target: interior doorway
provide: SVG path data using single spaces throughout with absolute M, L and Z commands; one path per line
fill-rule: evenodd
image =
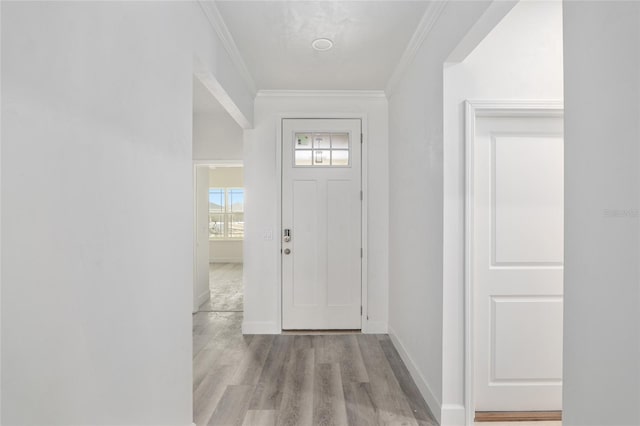
M 228 105 L 224 106 L 207 84 L 211 78 L 197 76 L 193 83 L 193 130 L 194 234 L 194 254 L 193 313 L 221 312 L 238 313 L 241 320 L 243 309 L 243 266 L 244 208 L 243 127 L 230 114 Z
M 210 164 L 206 166 L 206 179 L 202 183 L 206 188 L 195 193 L 206 193 L 206 204 L 207 250 L 206 267 L 201 267 L 201 273 L 206 272 L 209 294 L 208 299 L 199 306 L 198 312 L 243 312 L 243 250 L 244 228 L 244 204 L 245 196 L 243 180 L 243 167 L 241 163 L 228 162 L 223 164 Z

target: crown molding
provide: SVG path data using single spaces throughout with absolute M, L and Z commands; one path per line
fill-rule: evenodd
M 382 90 L 261 90 L 256 93 L 256 97 L 335 97 L 369 98 L 386 98 L 386 93 Z
M 415 58 L 420 48 L 428 36 L 442 14 L 447 4 L 448 0 L 435 0 L 430 3 L 419 23 L 399 62 L 387 83 L 385 92 L 388 97 L 391 94 L 402 77 Z
M 250 92 L 251 96 L 255 95 L 257 91 L 255 83 L 246 65 L 228 28 L 214 1 L 210 0 L 198 0 L 198 3 L 210 24 L 220 39 L 225 49 L 229 55 L 233 64 L 237 69 L 243 81 Z

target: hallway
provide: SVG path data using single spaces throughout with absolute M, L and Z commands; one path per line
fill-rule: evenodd
M 194 421 L 197 426 L 218 425 L 373 425 L 377 424 L 408 425 L 433 425 L 437 424 L 387 335 L 338 334 L 290 335 L 241 335 L 242 312 L 198 312 L 193 319 L 194 388 Z
M 209 266 L 209 277 L 210 299 L 201 305 L 198 310 L 200 312 L 243 312 L 243 284 L 242 280 L 243 270 L 243 263 L 211 263 Z

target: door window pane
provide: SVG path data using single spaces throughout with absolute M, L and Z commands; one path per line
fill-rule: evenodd
M 295 149 L 311 149 L 312 147 L 312 143 L 313 135 L 309 133 L 299 133 L 294 137 L 296 138 L 295 145 Z
M 331 135 L 331 145 L 332 149 L 349 149 L 349 137 L 348 133 L 336 133 Z
M 332 150 L 332 165 L 337 166 L 348 166 L 349 164 L 349 151 L 347 150 Z
M 312 164 L 312 151 L 310 150 L 303 151 L 299 150 L 296 150 L 295 155 L 295 165 L 298 166 L 311 166 Z
M 314 165 L 319 166 L 330 166 L 331 164 L 330 154 L 330 150 L 314 150 L 313 158 L 314 162 Z
M 318 133 L 314 134 L 314 139 L 313 148 L 316 149 L 324 149 L 328 150 L 331 146 L 330 141 L 331 141 L 331 137 L 329 133 Z
M 320 167 L 348 167 L 350 164 L 350 137 L 349 133 L 296 133 L 294 140 L 294 166 L 299 167 L 311 166 Z

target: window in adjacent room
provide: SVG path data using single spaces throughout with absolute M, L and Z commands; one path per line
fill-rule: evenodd
M 244 235 L 244 188 L 209 188 L 209 235 L 210 239 L 242 239 Z

